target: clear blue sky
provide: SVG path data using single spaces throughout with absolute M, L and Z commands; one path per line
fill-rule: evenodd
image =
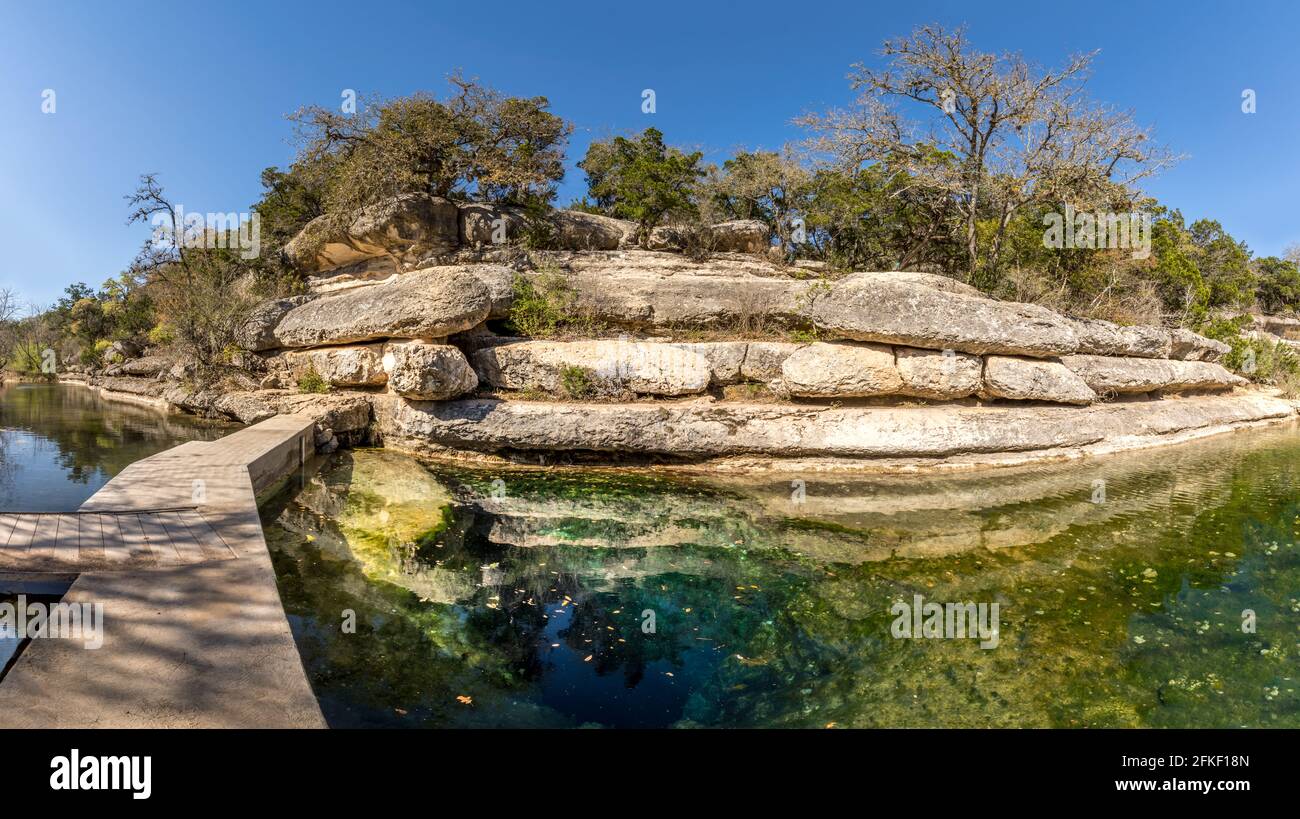
M 394 96 L 422 89 L 445 90 L 444 75 L 458 68 L 512 94 L 549 96 L 554 111 L 576 123 L 570 166 L 593 136 L 657 126 L 672 143 L 701 147 L 717 162 L 737 147 L 774 148 L 801 135 L 788 121 L 802 111 L 845 103 L 851 98 L 844 77 L 852 62 L 877 60 L 880 42 L 925 22 L 967 23 L 974 45 L 988 51 L 1016 50 L 1045 65 L 1058 65 L 1069 52 L 1101 49 L 1090 88 L 1096 99 L 1134 111 L 1139 122 L 1155 124 L 1159 139 L 1191 157 L 1145 187 L 1190 218 L 1215 217 L 1259 255 L 1277 254 L 1300 237 L 1295 201 L 1300 188 L 1300 63 L 1297 56 L 1300 10 L 1295 2 L 1113 2 L 1061 3 L 853 2 L 708 4 L 704 2 L 617 3 L 269 2 L 150 4 L 35 1 L 5 3 L 0 20 L 0 286 L 16 287 L 27 300 L 48 305 L 70 281 L 96 285 L 125 267 L 148 234 L 145 226 L 126 227 L 124 200 L 141 172 L 157 172 L 171 196 L 192 211 L 246 211 L 259 195 L 259 171 L 291 160 L 290 128 L 282 115 L 304 104 L 338 105 L 343 88 Z M 571 169 L 559 201 L 583 193 L 582 173 Z M 640 113 L 641 90 L 657 91 L 657 114 Z M 1258 113 L 1240 112 L 1244 88 L 1257 91 Z M 57 113 L 41 113 L 43 89 L 56 91 Z

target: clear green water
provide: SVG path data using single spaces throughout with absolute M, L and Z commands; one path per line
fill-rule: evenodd
M 130 463 L 190 440 L 212 440 L 230 432 L 237 425 L 160 412 L 145 406 L 102 400 L 87 388 L 71 385 L 22 384 L 13 383 L 0 386 L 0 511 L 71 512 Z
M 263 506 L 264 521 L 293 630 L 327 718 L 335 726 L 1300 726 L 1300 433 L 1288 427 L 1075 464 L 1003 470 L 959 477 L 846 477 L 809 474 L 740 479 L 572 469 L 485 472 L 431 465 L 381 450 L 338 453 L 301 487 L 291 488 Z M 931 601 L 1000 604 L 1000 643 L 990 650 L 969 639 L 915 640 L 893 638 L 891 606 L 919 594 Z M 794 479 L 806 481 L 803 503 L 791 498 Z M 1254 633 L 1243 632 L 1244 610 L 1254 611 Z M 643 632 L 645 611 L 654 612 L 655 632 Z M 355 615 L 355 634 L 343 628 L 348 610 Z

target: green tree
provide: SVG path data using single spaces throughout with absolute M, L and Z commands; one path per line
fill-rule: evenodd
M 322 201 L 324 212 L 343 218 L 353 210 L 404 193 L 423 192 L 442 197 L 472 197 L 490 201 L 518 204 L 550 200 L 563 173 L 564 149 L 573 126 L 550 112 L 546 97 L 513 98 L 455 74 L 448 79 L 454 91 L 444 100 L 424 92 L 390 100 L 364 99 L 356 113 L 348 114 L 317 106 L 303 108 L 289 117 L 297 124 L 302 145 L 292 173 L 308 179 L 320 173 L 325 179 Z
M 699 215 L 696 200 L 699 182 L 706 173 L 700 165 L 702 152 L 687 153 L 664 144 L 662 132 L 649 127 L 636 139 L 621 137 L 593 142 L 578 166 L 586 173 L 590 196 L 600 210 L 609 215 L 634 221 L 638 224 L 638 240 L 645 246 L 651 230 L 669 216 L 679 219 L 688 219 Z
M 1256 298 L 1260 307 L 1267 312 L 1276 313 L 1288 310 L 1295 310 L 1300 303 L 1300 268 L 1295 261 L 1276 257 L 1265 257 L 1255 260 L 1255 270 L 1257 283 Z

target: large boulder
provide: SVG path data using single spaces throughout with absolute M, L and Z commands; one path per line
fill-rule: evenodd
M 577 308 L 610 325 L 635 329 L 664 328 L 712 328 L 744 333 L 807 324 L 806 305 L 816 290 L 816 283 L 766 275 L 753 275 L 741 267 L 701 265 L 685 261 L 681 255 L 640 251 L 576 258 L 565 276 L 566 286 L 573 290 Z M 754 264 L 753 268 L 767 273 L 765 264 Z M 523 274 L 534 278 L 543 274 L 535 271 Z M 664 265 L 666 257 L 676 261 Z
M 1171 349 L 1171 336 L 1169 331 L 1159 327 L 1143 325 L 1124 326 L 1097 319 L 1078 319 L 1070 318 L 1069 322 L 1078 340 L 1077 352 L 1084 354 L 1154 358 L 1169 358 Z
M 119 340 L 113 342 L 104 353 L 103 359 L 106 364 L 119 364 L 139 356 L 142 351 L 140 345 L 131 340 Z
M 468 247 L 479 248 L 487 246 L 503 244 L 517 240 L 524 232 L 527 226 L 527 220 L 522 208 L 490 204 L 472 203 L 458 204 L 459 234 L 461 244 Z
M 1087 382 L 1058 360 L 1043 360 L 991 355 L 985 358 L 982 395 L 986 397 L 1086 405 L 1096 400 L 1096 395 Z
M 473 364 L 483 381 L 498 389 L 511 390 L 539 389 L 554 393 L 565 389 L 566 373 L 581 372 L 584 385 L 594 394 L 607 395 L 629 391 L 637 394 L 675 396 L 702 392 L 709 386 L 712 375 L 708 359 L 679 345 L 614 340 L 593 340 L 568 342 L 528 341 L 503 344 L 479 349 L 473 353 Z
M 770 231 L 766 223 L 758 220 L 732 220 L 713 225 L 710 229 L 712 238 L 713 250 L 720 252 L 765 253 L 770 246 Z
M 1078 375 L 1098 394 L 1121 394 L 1157 391 L 1210 390 L 1227 389 L 1248 383 L 1245 379 L 1231 373 L 1218 364 L 1202 361 L 1164 360 L 1086 355 L 1074 355 L 1062 358 L 1065 366 Z
M 723 341 L 719 342 L 695 342 L 673 344 L 678 348 L 692 352 L 704 357 L 710 369 L 711 383 L 716 386 L 735 384 L 742 380 L 742 368 L 750 342 L 742 341 Z M 779 373 L 779 362 L 774 370 Z
M 468 273 L 430 267 L 381 284 L 362 287 L 318 298 L 289 310 L 274 329 L 277 346 L 291 348 L 346 344 L 386 338 L 437 339 L 475 327 L 490 315 L 492 304 L 488 289 L 478 278 Z
M 893 350 L 889 346 L 866 343 L 843 343 L 835 344 L 816 342 L 800 348 L 785 359 L 781 366 L 781 385 L 788 394 L 802 397 L 847 398 L 878 396 L 898 393 L 903 388 L 903 382 L 895 366 Z
M 236 333 L 235 343 L 239 348 L 252 352 L 259 352 L 278 348 L 280 344 L 275 335 L 276 327 L 289 311 L 312 300 L 315 296 L 307 295 L 301 295 L 270 300 L 259 305 L 252 310 Z
M 783 364 L 786 359 L 805 345 L 791 342 L 762 342 L 756 341 L 747 343 L 745 355 L 741 365 L 740 375 L 742 380 L 765 382 L 771 382 L 781 377 Z
M 551 222 L 555 231 L 555 242 L 558 247 L 565 250 L 577 251 L 600 250 L 605 251 L 622 249 L 634 246 L 637 227 L 635 223 L 606 216 L 571 210 L 558 210 L 551 213 Z
M 313 369 L 328 385 L 340 387 L 358 387 L 379 386 L 387 382 L 387 374 L 383 366 L 383 344 L 369 344 L 364 345 L 332 347 L 286 352 L 281 358 L 291 378 L 296 380 Z
M 462 352 L 454 346 L 416 341 L 406 342 L 392 342 L 385 345 L 382 360 L 390 391 L 409 398 L 424 400 L 444 400 L 472 392 L 478 386 L 478 379 Z
M 1300 334 L 1300 319 L 1292 317 L 1260 314 L 1251 314 L 1250 318 L 1255 328 L 1282 338 L 1293 338 Z
M 131 359 L 105 369 L 105 375 L 112 376 L 118 375 L 151 378 L 155 378 L 171 369 L 174 363 L 173 359 L 160 355 L 152 355 L 139 358 Z
M 939 274 L 916 271 L 863 271 L 853 273 L 844 280 L 866 284 L 873 282 L 888 282 L 923 286 L 944 292 L 980 297 L 984 297 L 982 293 L 976 288 L 951 277 Z
M 827 291 L 816 295 L 809 310 L 814 326 L 838 337 L 942 350 L 947 349 L 977 354 L 990 353 L 1047 357 L 1075 351 L 1078 341 L 1068 320 L 1053 311 L 1035 305 L 998 301 L 899 280 L 893 282 L 878 276 L 850 276 L 833 284 Z
M 404 265 L 410 265 L 430 254 L 453 251 L 459 243 L 458 208 L 448 200 L 423 193 L 409 193 L 397 196 L 355 211 L 345 225 L 335 217 L 323 216 L 313 220 L 285 246 L 286 257 L 295 268 L 307 272 L 322 271 L 374 257 L 392 257 Z
M 896 367 L 902 380 L 901 395 L 937 400 L 959 399 L 973 395 L 980 388 L 983 363 L 980 357 L 950 350 L 942 351 L 926 350 L 908 347 L 895 347 L 894 351 Z
M 1171 331 L 1171 350 L 1169 355 L 1171 359 L 1217 362 L 1232 349 L 1224 342 L 1208 338 L 1186 329 L 1179 328 Z

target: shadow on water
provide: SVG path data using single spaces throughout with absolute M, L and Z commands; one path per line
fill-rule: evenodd
M 487 472 L 430 464 L 384 451 L 341 452 L 263 506 L 267 535 L 298 644 L 328 720 L 336 726 L 1299 726 L 1300 554 L 1297 550 L 1299 437 L 1291 426 L 1076 464 L 1029 467 L 950 477 L 786 475 L 690 478 L 655 473 L 570 469 Z M 892 636 L 893 604 L 920 596 L 934 602 L 999 604 L 998 646 L 981 649 L 978 639 L 902 639 Z

